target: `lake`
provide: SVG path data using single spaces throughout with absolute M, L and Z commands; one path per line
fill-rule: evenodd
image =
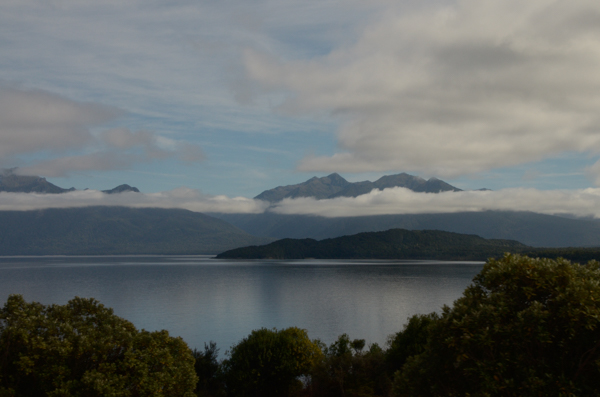
M 103 256 L 99 257 L 0 257 L 0 298 L 3 305 L 9 294 L 22 294 L 27 301 L 63 304 L 75 296 L 94 297 L 137 326 L 149 330 L 167 329 L 172 336 L 180 336 L 193 348 L 202 348 L 205 342 L 215 341 L 223 354 L 230 346 L 249 334 L 253 329 L 296 326 L 306 329 L 310 338 L 318 338 L 329 344 L 344 332 L 353 338 L 361 338 L 384 345 L 389 335 L 401 330 L 408 317 L 414 314 L 439 311 L 444 304 L 451 305 L 482 267 L 482 262 L 407 261 L 389 260 L 218 260 L 208 256 Z

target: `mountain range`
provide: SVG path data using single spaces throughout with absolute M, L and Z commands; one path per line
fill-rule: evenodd
M 258 214 L 230 214 L 218 213 L 200 214 L 189 211 L 173 209 L 139 209 L 119 207 L 90 207 L 27 211 L 0 211 L 0 255 L 16 255 L 117 253 L 201 253 L 214 254 L 229 249 L 287 238 L 320 240 L 365 232 L 376 232 L 399 228 L 410 230 L 435 230 L 480 236 L 487 239 L 515 240 L 533 247 L 587 247 L 600 246 L 600 221 L 593 219 L 571 218 L 527 212 L 495 211 L 432 214 L 388 215 L 329 218 L 305 215 L 282 215 L 269 211 Z M 377 189 L 399 186 L 421 192 L 461 191 L 436 177 L 428 180 L 403 173 L 383 177 L 374 182 L 367 181 L 351 183 L 335 173 L 321 178 L 315 177 L 297 185 L 282 186 L 262 192 L 256 198 L 272 202 L 295 197 L 333 198 L 341 196 L 352 197 Z M 17 175 L 11 170 L 0 171 L 0 191 L 16 192 L 59 193 L 75 190 L 61 188 L 48 182 L 42 177 Z M 103 192 L 108 194 L 140 190 L 129 185 L 124 184 Z
M 49 209 L 28 211 L 0 211 L 0 255 L 99 255 L 122 254 L 214 254 L 230 249 L 246 245 L 265 244 L 274 239 L 255 237 L 221 220 L 200 213 L 179 209 L 108 207 L 85 207 L 81 208 Z
M 15 168 L 0 170 L 0 192 L 27 193 L 34 193 L 57 194 L 74 191 L 77 190 L 73 187 L 67 189 L 59 187 L 49 182 L 45 178 L 38 176 L 34 176 L 18 175 Z M 112 189 L 101 191 L 105 193 L 110 194 L 125 192 L 138 192 L 140 191 L 136 188 L 126 184 L 122 184 Z
M 337 173 L 333 173 L 327 176 L 319 178 L 314 177 L 302 183 L 293 185 L 281 186 L 263 192 L 253 198 L 270 202 L 277 202 L 287 198 L 312 197 L 316 199 L 326 199 L 338 197 L 356 197 L 370 192 L 375 189 L 382 190 L 386 188 L 399 187 L 407 188 L 416 192 L 438 193 L 445 191 L 461 191 L 461 190 L 443 181 L 436 178 L 431 178 L 427 180 L 417 176 L 413 176 L 405 173 L 384 176 L 374 182 L 369 181 L 355 182 L 349 182 Z

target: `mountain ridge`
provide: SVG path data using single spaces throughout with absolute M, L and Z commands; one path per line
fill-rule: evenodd
M 337 173 L 333 173 L 329 175 L 321 178 L 313 177 L 306 181 L 298 184 L 282 186 L 266 190 L 253 198 L 270 202 L 277 202 L 287 198 L 312 197 L 319 200 L 340 197 L 356 197 L 360 195 L 369 193 L 374 189 L 382 190 L 386 188 L 399 187 L 407 188 L 416 192 L 437 193 L 444 191 L 461 191 L 461 189 L 455 187 L 439 179 L 433 177 L 428 180 L 415 176 L 404 173 L 383 176 L 374 182 L 369 181 L 349 182 Z
M 0 211 L 0 256 L 15 255 L 107 255 L 160 254 L 182 255 L 186 254 L 215 254 L 225 250 L 247 245 L 268 243 L 274 239 L 255 237 L 224 221 L 204 214 L 181 209 L 135 208 L 112 206 L 97 206 L 91 207 L 21 211 Z
M 43 177 L 37 176 L 19 175 L 15 173 L 16 168 L 6 169 L 0 170 L 0 192 L 23 193 L 33 193 L 58 194 L 75 191 L 77 190 L 73 187 L 68 189 L 62 188 L 49 182 Z M 122 184 L 112 189 L 102 190 L 103 193 L 112 194 L 126 192 L 140 192 L 137 188 L 126 184 Z

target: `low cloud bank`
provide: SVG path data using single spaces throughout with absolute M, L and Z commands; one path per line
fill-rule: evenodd
M 312 198 L 287 199 L 270 207 L 270 211 L 281 214 L 293 214 L 314 215 L 326 217 L 340 217 L 378 215 L 471 212 L 491 210 L 512 211 L 529 211 L 546 214 L 566 214 L 584 217 L 600 218 L 600 189 L 596 188 L 569 191 L 565 190 L 544 191 L 533 189 L 518 188 L 495 191 L 473 191 L 430 193 L 417 193 L 405 188 L 390 188 L 382 191 L 374 190 L 368 194 L 362 195 L 355 198 L 343 197 L 325 200 L 316 200 Z
M 211 196 L 192 189 L 180 188 L 174 190 L 149 194 L 128 192 L 117 194 L 106 194 L 95 190 L 77 191 L 59 194 L 10 193 L 0 192 L 0 210 L 32 210 L 50 208 L 61 208 L 95 206 L 123 206 L 137 208 L 177 208 L 200 212 L 243 213 L 255 213 L 272 212 L 277 214 L 322 216 L 331 218 L 336 217 L 405 214 L 472 212 L 491 210 L 506 211 L 528 211 L 546 214 L 565 214 L 583 217 L 600 218 L 600 188 L 592 188 L 580 190 L 555 190 L 547 191 L 519 188 L 494 191 L 472 191 L 433 193 L 419 193 L 403 188 L 392 188 L 381 191 L 377 190 L 355 198 L 345 197 L 323 200 L 308 198 L 287 199 L 275 204 L 243 197 Z
M 196 212 L 249 213 L 261 213 L 267 208 L 268 203 L 241 197 L 230 198 L 222 195 L 214 196 L 204 194 L 196 190 L 185 188 L 180 188 L 174 190 L 149 194 L 129 192 L 114 194 L 107 194 L 94 190 L 77 191 L 59 194 L 14 193 L 0 192 L 0 210 L 15 210 L 20 211 L 53 208 L 62 208 L 96 206 L 121 206 L 137 208 L 174 208 L 185 209 Z

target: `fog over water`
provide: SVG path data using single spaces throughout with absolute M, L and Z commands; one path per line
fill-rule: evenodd
M 204 342 L 215 341 L 223 354 L 229 347 L 250 333 L 253 329 L 296 326 L 307 329 L 310 337 L 329 343 L 345 332 L 352 338 L 364 338 L 370 343 L 384 344 L 389 334 L 399 331 L 412 314 L 439 311 L 444 304 L 451 305 L 484 265 L 478 262 L 394 261 L 354 260 L 236 261 L 217 260 L 206 256 L 122 256 L 117 257 L 38 257 L 0 258 L 0 298 L 3 304 L 9 294 L 22 294 L 27 301 L 63 304 L 75 296 L 94 297 L 107 306 L 114 308 L 116 314 L 130 320 L 139 328 L 150 330 L 167 329 L 172 336 L 180 336 L 192 347 L 202 348 Z

